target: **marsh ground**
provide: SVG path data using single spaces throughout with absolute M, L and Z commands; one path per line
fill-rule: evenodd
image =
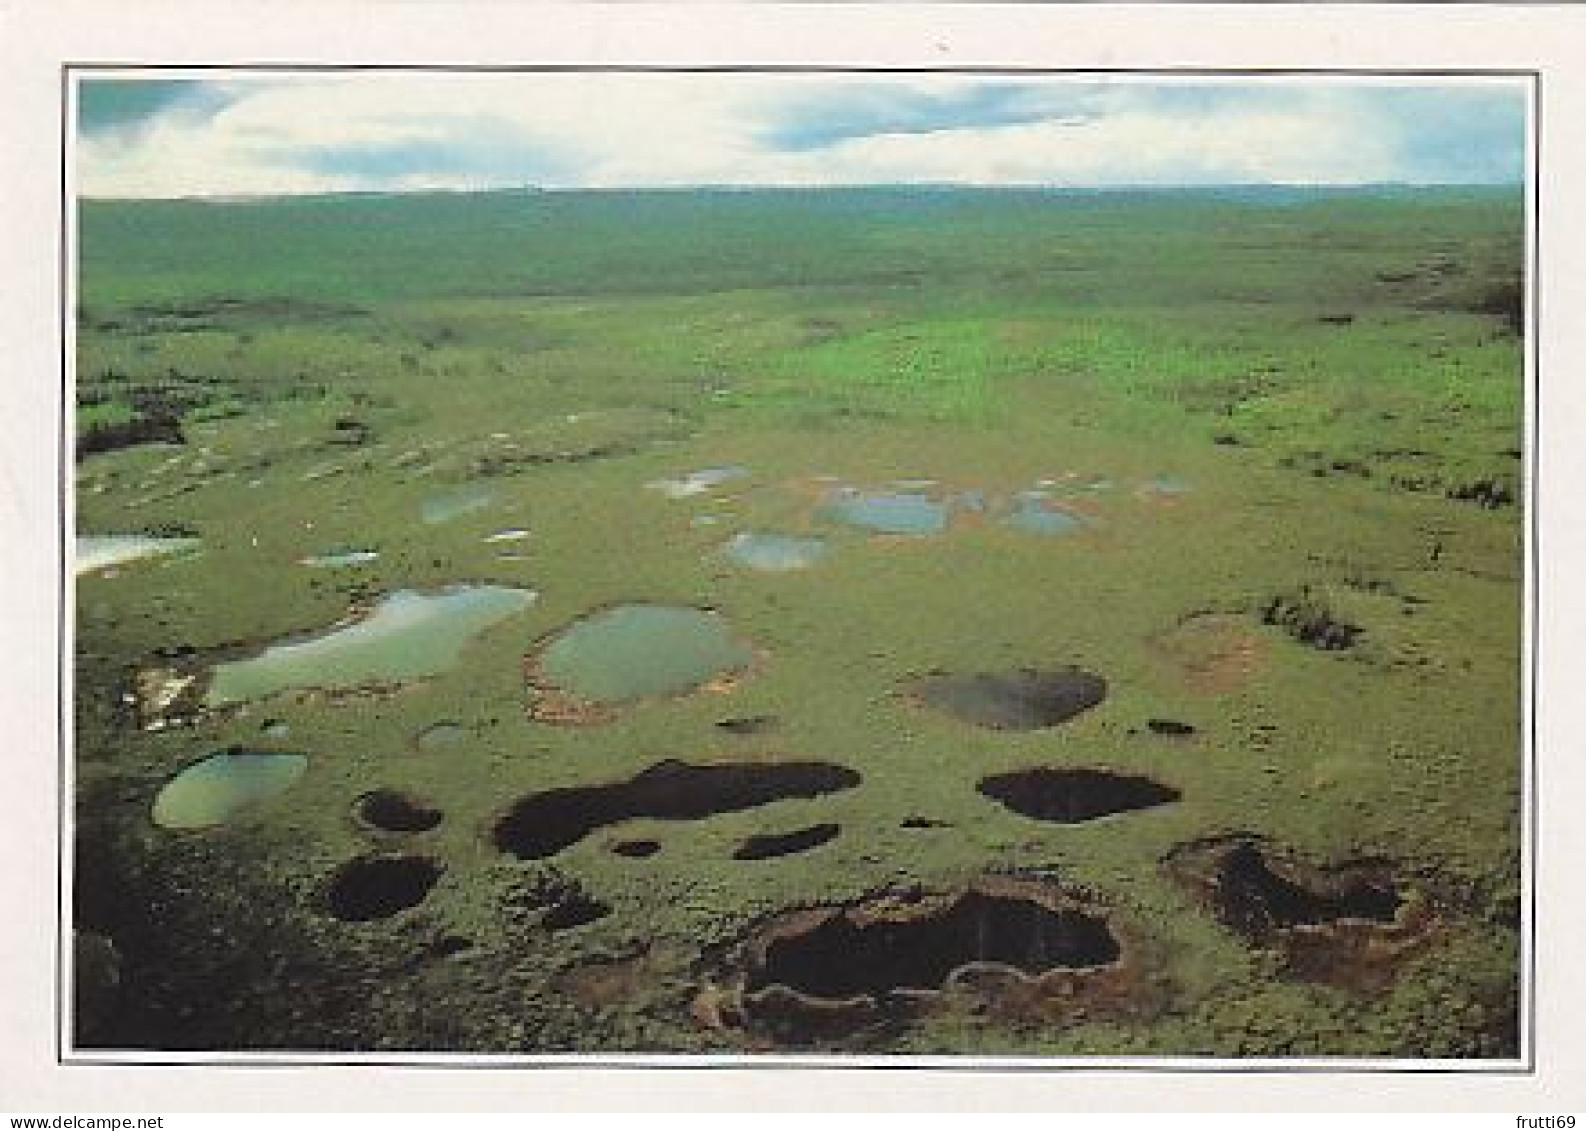
M 1091 194 L 875 191 L 539 194 L 82 205 L 74 500 L 79 533 L 192 536 L 198 548 L 83 573 L 75 606 L 75 1041 L 93 1048 L 751 1052 L 812 1047 L 872 1052 L 1490 1057 L 1516 1054 L 1520 934 L 1522 497 L 1521 211 L 1517 194 L 1468 190 Z M 204 705 L 212 668 L 359 616 L 390 594 L 466 583 L 533 591 L 533 602 L 481 629 L 435 674 Z M 631 603 L 713 609 L 752 650 L 753 662 L 684 694 L 545 711 L 535 663 L 553 634 L 592 612 Z M 150 820 L 156 796 L 181 769 L 228 749 L 306 754 L 302 776 L 211 829 L 164 829 Z M 933 708 L 910 688 L 960 675 L 978 695 L 1031 673 L 1084 672 L 1105 684 L 1102 700 L 1029 729 Z M 842 1001 L 765 986 L 802 961 L 810 985 L 868 985 L 882 974 L 829 969 L 923 940 L 939 959 L 926 992 Z M 938 533 L 879 533 L 832 520 L 841 488 L 924 496 L 947 507 Z M 1017 812 L 977 787 L 1021 772 L 1108 784 L 1071 823 Z M 530 814 L 587 807 L 587 833 L 544 857 L 514 853 L 502 822 Z M 746 531 L 824 540 L 802 568 L 757 570 L 722 553 Z M 1160 801 L 1112 811 L 1104 793 L 1134 780 Z M 1025 504 L 1066 515 L 1057 525 L 1006 523 Z M 1048 945 L 1076 923 L 1109 946 Z M 1011 951 L 1046 955 L 1022 981 Z M 1025 718 L 1004 701 L 979 718 Z M 677 793 L 709 778 L 709 800 Z

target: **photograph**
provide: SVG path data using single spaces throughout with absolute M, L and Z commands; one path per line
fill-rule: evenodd
M 723 66 L 157 66 L 78 62 L 63 69 L 64 707 L 60 1034 L 66 1062 L 474 1057 L 497 1063 L 1301 1065 L 1513 1073 L 1530 1065 L 1530 601 L 1537 75 L 1529 70 Z

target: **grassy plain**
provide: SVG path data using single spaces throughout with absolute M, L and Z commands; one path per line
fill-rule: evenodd
M 709 1016 L 722 950 L 779 911 L 901 891 L 949 892 L 988 872 L 1052 878 L 1105 912 L 1150 986 L 1128 1010 L 1076 1010 L 1042 1023 L 967 1006 L 844 1036 L 834 1047 L 867 1052 L 1440 1057 L 1515 1056 L 1518 1038 L 1523 404 L 1518 191 L 1092 193 L 877 191 L 439 195 L 81 205 L 76 424 L 80 441 L 101 430 L 74 468 L 78 532 L 196 534 L 203 550 L 83 576 L 75 605 L 76 924 L 99 959 L 82 963 L 77 1039 L 88 1046 L 526 1051 L 759 1051 L 777 1047 Z M 465 581 L 526 587 L 535 604 L 482 635 L 439 677 L 357 695 L 291 694 L 150 729 L 133 702 L 152 671 L 188 672 L 333 623 L 387 592 Z M 1435 912 L 1436 926 L 1402 955 L 1366 954 L 1370 978 L 1307 980 L 1215 918 L 1166 864 L 1180 847 L 1220 835 L 1260 838 L 1316 866 L 1375 859 Z M 634 706 L 601 726 L 555 726 L 527 718 L 523 659 L 542 637 L 591 609 L 624 601 L 711 606 L 758 647 L 764 661 L 736 685 Z M 500 853 L 490 833 L 499 813 L 533 791 L 622 780 L 663 761 L 830 760 L 862 774 L 859 788 L 682 822 L 637 818 L 539 862 Z M 810 506 L 830 480 L 868 487 L 917 478 L 1001 497 L 1042 483 L 1090 524 L 1051 538 L 967 518 L 939 537 L 887 538 L 823 523 Z M 1053 729 L 991 732 L 916 707 L 897 692 L 920 674 L 1070 666 L 1105 677 L 1106 701 Z M 214 830 L 178 833 L 150 824 L 152 798 L 184 765 L 229 746 L 306 752 L 310 769 L 287 793 Z M 982 776 L 1035 766 L 1104 768 L 1168 783 L 1180 801 L 1072 826 L 1019 817 L 976 791 Z M 348 923 L 325 909 L 339 867 L 368 853 L 422 855 L 442 870 L 423 902 L 384 918 Z M 720 545 L 742 529 L 826 534 L 832 550 L 807 571 L 755 574 L 720 560 Z M 445 813 L 436 829 L 410 835 L 370 832 L 348 816 L 361 794 L 401 789 Z M 842 835 L 810 852 L 751 862 L 732 858 L 745 837 L 835 821 Z M 575 929 L 547 930 L 538 899 L 547 889 L 584 891 L 610 913 Z M 646 483 L 729 464 L 750 474 L 694 498 L 668 499 Z M 479 481 L 494 489 L 488 504 L 440 524 L 420 520 L 426 498 Z M 343 570 L 307 569 L 298 559 L 348 545 L 379 550 L 379 560 Z M 137 421 L 177 422 L 183 442 L 138 443 Z M 461 724 L 462 741 L 433 749 L 415 737 L 441 719 Z M 616 837 L 659 841 L 645 859 L 611 852 Z M 748 735 L 715 724 L 765 716 L 777 724 Z M 1316 648 L 1330 625 L 1348 629 L 1348 647 Z M 531 532 L 521 545 L 484 540 L 509 526 Z M 1188 722 L 1192 735 L 1158 734 L 1150 719 Z

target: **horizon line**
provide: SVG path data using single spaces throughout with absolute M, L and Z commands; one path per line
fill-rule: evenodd
M 468 187 L 379 188 L 263 193 L 202 193 L 168 196 L 117 196 L 74 193 L 79 203 L 231 203 L 383 197 L 523 195 L 668 194 L 701 193 L 815 193 L 855 191 L 997 192 L 1090 195 L 1114 193 L 1209 193 L 1258 190 L 1319 193 L 1422 190 L 1524 190 L 1527 181 L 1523 177 L 1515 180 L 1308 182 L 1249 181 L 1167 183 L 1136 182 L 1096 185 L 1074 185 L 1031 183 L 986 183 L 943 181 L 913 182 L 858 182 L 810 185 L 797 183 L 738 184 L 720 182 L 676 185 L 547 186 L 527 184 Z

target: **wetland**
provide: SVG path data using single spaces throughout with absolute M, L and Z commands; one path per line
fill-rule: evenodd
M 79 203 L 72 905 L 80 993 L 70 1032 L 76 1049 L 1043 1056 L 1514 1058 L 1520 1030 L 1524 477 L 1523 204 L 1519 189 L 1057 191 L 872 189 L 399 194 L 203 201 Z

